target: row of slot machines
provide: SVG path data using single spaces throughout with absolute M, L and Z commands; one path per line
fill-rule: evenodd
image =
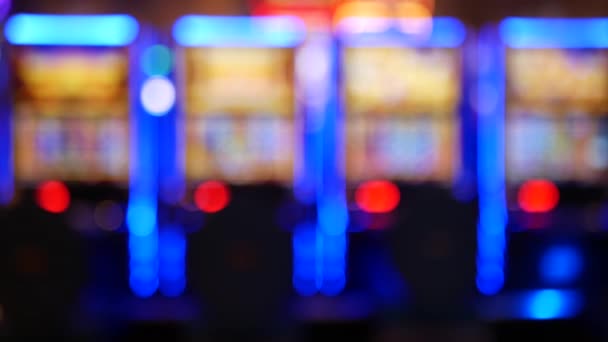
M 474 33 L 455 18 L 438 17 L 417 31 L 393 18 L 346 17 L 330 29 L 318 29 L 290 16 L 221 17 L 190 15 L 178 19 L 170 36 L 124 15 L 69 15 L 15 14 L 4 25 L 0 130 L 0 198 L 3 203 L 0 237 L 0 304 L 7 327 L 30 332 L 32 327 L 95 326 L 90 322 L 203 316 L 215 328 L 272 329 L 294 313 L 301 320 L 353 319 L 378 315 L 435 318 L 472 317 L 542 319 L 579 317 L 602 306 L 605 283 L 600 272 L 606 263 L 602 249 L 607 217 L 605 175 L 608 168 L 608 52 L 608 19 L 550 19 L 510 18 Z

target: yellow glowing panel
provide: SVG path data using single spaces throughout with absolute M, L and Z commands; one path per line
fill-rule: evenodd
M 294 51 L 290 49 L 268 48 L 238 48 L 216 47 L 212 48 L 188 48 L 181 51 L 185 62 L 183 72 L 185 110 L 186 114 L 184 128 L 186 135 L 186 148 L 185 167 L 187 178 L 193 181 L 208 179 L 217 179 L 240 184 L 270 181 L 288 183 L 292 180 L 299 150 L 299 123 L 295 116 L 294 75 Z
M 186 72 L 185 76 L 186 86 L 186 111 L 188 115 L 201 116 L 229 114 L 230 115 L 257 115 L 292 116 L 294 111 L 293 76 L 293 52 L 288 49 L 241 48 L 194 48 L 185 50 Z
M 346 112 L 345 175 L 350 182 L 359 182 L 367 179 L 384 178 L 408 182 L 434 182 L 451 183 L 460 167 L 460 127 L 458 107 L 461 92 L 459 51 L 444 49 L 408 49 L 401 47 L 352 47 L 346 49 L 344 54 L 343 91 Z
M 460 59 L 457 51 L 445 49 L 406 49 L 398 47 L 352 47 L 345 50 L 344 61 L 344 89 L 347 107 L 347 115 L 405 115 L 418 114 L 422 112 L 436 112 L 451 115 L 458 103 L 460 96 Z
M 510 103 L 519 105 L 534 106 L 540 109 L 547 109 L 554 107 L 553 111 L 560 112 L 567 110 L 580 110 L 600 114 L 608 114 L 608 53 L 604 51 L 543 49 L 514 49 L 507 52 L 507 72 L 508 98 Z
M 89 182 L 106 181 L 127 184 L 129 169 L 129 134 L 128 50 L 123 49 L 49 48 L 14 47 L 11 52 L 13 98 L 15 163 L 16 178 L 22 182 L 35 182 L 46 179 L 57 179 L 68 181 Z
M 507 104 L 506 113 L 507 117 L 505 130 L 506 138 L 506 168 L 508 181 L 515 184 L 533 178 L 545 178 L 560 182 L 573 182 L 593 184 L 604 184 L 608 171 L 608 51 L 602 50 L 586 49 L 582 50 L 538 49 L 507 50 Z

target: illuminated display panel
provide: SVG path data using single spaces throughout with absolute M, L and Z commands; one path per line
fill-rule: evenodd
M 343 53 L 343 92 L 346 115 L 346 176 L 348 181 L 355 182 L 375 178 L 386 178 L 401 181 L 430 181 L 451 183 L 460 162 L 460 125 L 458 117 L 458 110 L 461 88 L 460 53 L 457 49 L 437 48 L 407 48 L 395 46 L 391 47 L 347 47 Z
M 186 119 L 185 125 L 186 143 L 185 171 L 188 180 L 217 179 L 237 184 L 243 184 L 269 181 L 287 183 L 292 181 L 300 144 L 297 132 L 294 86 L 294 49 L 284 48 L 244 47 L 198 47 L 183 49 L 185 91 L 184 96 Z
M 507 70 L 506 151 L 507 180 L 515 184 L 531 178 L 544 178 L 559 182 L 595 183 L 605 180 L 608 166 L 608 54 L 606 50 L 592 49 L 508 49 L 506 58 Z
M 73 182 L 93 182 L 106 181 L 118 183 L 127 183 L 129 174 L 129 131 L 128 48 L 33 47 L 29 46 L 13 47 L 11 58 L 14 118 L 15 179 L 25 183 L 36 182 L 46 179 L 57 179 Z

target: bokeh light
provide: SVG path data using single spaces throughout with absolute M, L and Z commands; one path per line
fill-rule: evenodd
M 119 204 L 115 202 L 111 201 L 103 201 L 95 207 L 94 215 L 94 219 L 97 226 L 104 230 L 109 231 L 115 231 L 121 227 L 124 219 L 124 215 L 123 210 Z
M 226 207 L 230 200 L 230 193 L 228 188 L 224 183 L 217 181 L 209 181 L 199 185 L 195 191 L 194 198 L 194 202 L 201 211 L 208 213 L 215 213 L 220 211 Z
M 38 205 L 45 210 L 52 213 L 62 213 L 70 206 L 70 193 L 67 187 L 62 182 L 56 181 L 48 181 L 41 184 L 38 188 L 36 194 L 36 200 Z
M 141 59 L 141 66 L 142 70 L 146 75 L 151 76 L 167 76 L 171 71 L 173 64 L 173 58 L 171 50 L 167 46 L 161 45 L 154 45 L 147 48 L 143 53 Z
M 546 180 L 529 180 L 520 187 L 518 194 L 518 203 L 521 209 L 530 213 L 542 213 L 551 211 L 556 207 L 559 201 L 559 190 L 553 182 Z
M 574 281 L 580 276 L 583 266 L 583 258 L 579 249 L 573 246 L 552 246 L 543 254 L 540 260 L 540 275 L 544 281 L 551 285 L 566 285 Z
M 574 292 L 568 291 L 563 291 L 552 289 L 544 289 L 542 290 L 534 291 L 527 297 L 526 302 L 524 316 L 525 318 L 539 320 L 545 320 L 571 317 L 577 314 L 579 310 L 581 298 Z
M 94 209 L 88 202 L 84 201 L 74 200 L 70 205 L 67 219 L 68 223 L 73 230 L 83 233 L 90 233 L 95 230 L 94 213 Z
M 355 200 L 358 207 L 367 212 L 374 213 L 386 213 L 395 209 L 400 201 L 400 191 L 396 185 L 388 181 L 375 180 L 373 181 L 369 181 L 362 184 L 357 188 L 355 195 Z
M 176 99 L 176 91 L 172 82 L 164 77 L 152 77 L 145 81 L 141 89 L 140 98 L 144 109 L 149 113 L 156 116 L 163 116 L 174 106 Z
M 400 28 L 405 32 L 409 34 L 420 35 L 427 35 L 431 33 L 433 23 L 431 10 L 424 5 L 420 3 L 412 1 L 407 1 L 399 4 L 397 7 Z

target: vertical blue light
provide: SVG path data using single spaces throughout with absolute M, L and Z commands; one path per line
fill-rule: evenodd
M 163 143 L 159 145 L 159 163 L 160 197 L 165 203 L 174 204 L 180 201 L 184 196 L 186 187 L 185 174 L 182 169 L 182 154 L 185 149 L 184 143 L 185 139 L 184 134 L 178 134 L 179 128 L 180 103 L 179 98 L 180 90 L 183 94 L 182 82 L 175 78 L 181 73 L 173 69 L 167 77 L 175 84 L 176 91 L 178 99 L 172 109 L 164 115 L 158 118 L 159 123 L 160 135 Z M 173 68 L 183 67 L 177 63 L 173 63 Z
M 129 283 L 134 294 L 141 297 L 149 297 L 155 293 L 159 285 L 158 262 L 158 224 L 157 220 L 158 212 L 157 200 L 158 196 L 158 181 L 157 177 L 158 126 L 157 118 L 148 114 L 139 100 L 133 100 L 131 115 L 131 151 L 129 203 L 127 210 L 127 224 L 129 235 Z M 145 76 L 139 67 L 140 55 L 145 48 L 153 44 L 154 40 L 149 31 L 142 31 L 138 40 L 131 49 L 131 59 L 130 86 L 132 99 L 139 99 L 139 92 L 144 82 Z
M 159 268 L 160 290 L 165 296 L 172 297 L 181 295 L 185 289 L 186 283 L 186 239 L 183 228 L 177 226 L 165 227 L 159 231 Z
M 174 206 L 183 197 L 185 189 L 184 174 L 180 172 L 178 156 L 180 149 L 180 137 L 177 130 L 178 121 L 177 116 L 178 111 L 177 107 L 179 100 L 175 105 L 165 114 L 156 118 L 158 127 L 158 139 L 163 143 L 157 144 L 158 162 L 158 179 L 160 206 Z M 186 275 L 186 256 L 187 244 L 185 231 L 180 222 L 168 221 L 159 219 L 158 271 L 160 292 L 166 297 L 174 297 L 182 295 L 186 287 L 187 280 Z M 142 68 L 148 77 L 165 77 L 175 85 L 174 58 L 172 50 L 170 56 L 154 54 L 150 53 L 144 57 L 149 65 L 162 65 L 169 58 L 170 63 L 163 68 Z M 157 43 L 152 49 L 161 49 L 166 46 Z
M 317 229 L 314 224 L 304 223 L 295 227 L 293 231 L 292 241 L 293 245 L 293 285 L 295 289 L 300 295 L 307 296 L 315 294 L 318 288 L 317 281 L 317 273 L 316 275 L 318 254 L 316 248 L 318 242 Z
M 502 288 L 504 284 L 505 229 L 507 222 L 507 214 L 505 194 L 504 149 L 504 122 L 505 88 L 504 51 L 497 34 L 493 29 L 487 28 L 480 32 L 477 59 L 478 86 L 477 97 L 478 114 L 477 167 L 479 207 L 477 268 L 477 277 L 476 281 L 478 289 L 482 294 L 491 295 L 498 293 Z
M 6 205 L 12 200 L 14 192 L 13 148 L 12 141 L 13 137 L 11 115 L 11 101 L 8 89 L 10 82 L 10 74 L 8 57 L 6 52 L 5 45 L 0 46 L 0 83 L 1 87 L 0 106 L 0 205 Z
M 460 63 L 462 69 L 461 76 L 461 98 L 458 110 L 459 115 L 457 117 L 460 122 L 459 132 L 460 138 L 459 154 L 461 154 L 461 165 L 457 170 L 453 187 L 453 195 L 457 200 L 465 202 L 471 201 L 477 197 L 476 177 L 477 173 L 477 144 L 476 123 L 477 119 L 474 104 L 469 100 L 477 94 L 476 71 L 477 66 L 474 62 L 477 58 L 477 43 L 475 39 L 466 39 L 461 48 L 462 59 Z
M 329 49 L 331 42 L 331 35 L 327 33 L 310 32 L 306 40 L 296 51 L 296 77 L 298 81 L 296 85 L 299 99 L 298 110 L 303 110 L 301 120 L 303 128 L 303 141 L 301 167 L 297 168 L 294 183 L 294 194 L 298 201 L 306 205 L 310 205 L 315 203 L 319 180 L 322 174 L 323 142 L 323 132 L 322 127 L 327 103 L 326 88 L 330 81 L 328 72 L 323 72 L 325 65 L 329 65 L 331 57 Z
M 337 120 L 338 104 L 336 83 L 337 79 L 337 48 L 332 38 L 320 33 L 309 37 L 309 44 L 315 45 L 317 49 L 323 49 L 329 68 L 323 87 L 328 87 L 325 101 L 321 104 L 312 105 L 307 103 L 306 121 L 313 130 L 307 132 L 305 139 L 304 168 L 309 174 L 296 181 L 296 185 L 300 182 L 302 189 L 295 187 L 295 191 L 306 192 L 311 183 L 316 197 L 317 215 L 315 224 L 301 224 L 294 232 L 294 286 L 300 295 L 311 295 L 318 292 L 328 295 L 336 295 L 342 291 L 346 282 L 346 230 L 348 222 L 348 215 L 344 193 L 345 189 L 340 173 L 338 153 L 339 149 L 339 140 L 336 135 L 339 131 Z M 309 96 L 320 89 L 314 89 Z
M 323 143 L 324 149 L 322 161 L 322 177 L 319 183 L 317 195 L 317 201 L 319 240 L 324 244 L 318 248 L 321 254 L 317 256 L 322 261 L 322 280 L 319 290 L 326 295 L 336 295 L 342 291 L 346 283 L 346 267 L 347 243 L 348 211 L 345 194 L 346 190 L 344 175 L 342 174 L 343 154 L 343 137 L 339 107 L 339 72 L 338 68 L 339 62 L 339 50 L 338 45 L 335 40 L 331 45 L 332 60 L 328 102 L 325 111 L 325 118 L 323 128 Z

